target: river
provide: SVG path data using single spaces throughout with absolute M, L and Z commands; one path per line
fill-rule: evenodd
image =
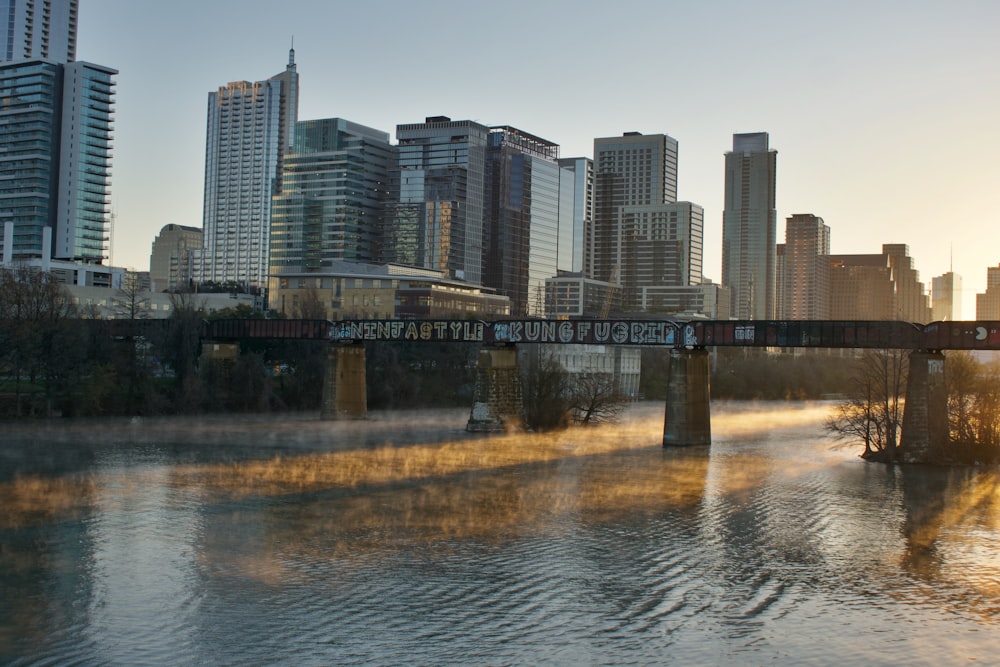
M 546 435 L 471 435 L 464 432 L 467 410 L 375 413 L 365 422 L 321 422 L 313 415 L 78 421 L 0 425 L 0 663 L 18 665 L 345 665 L 349 664 L 602 665 L 999 664 L 1000 652 L 1000 469 L 868 465 L 823 432 L 829 403 L 714 403 L 711 448 L 663 449 L 663 404 L 643 403 L 632 406 L 619 425 Z

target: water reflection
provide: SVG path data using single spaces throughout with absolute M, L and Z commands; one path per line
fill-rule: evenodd
M 715 663 L 825 661 L 832 654 L 814 641 L 827 635 L 841 661 L 879 661 L 961 655 L 987 657 L 1000 608 L 1000 580 L 995 554 L 1000 542 L 998 471 L 873 466 L 830 444 L 821 432 L 827 404 L 780 406 L 737 404 L 714 407 L 712 448 L 662 449 L 662 405 L 638 406 L 620 426 L 550 435 L 467 436 L 463 431 L 465 412 L 405 415 L 401 423 L 386 416 L 365 423 L 325 424 L 307 418 L 226 420 L 111 423 L 98 434 L 88 423 L 47 434 L 47 453 L 36 451 L 40 435 L 20 426 L 3 455 L 19 467 L 0 478 L 0 588 L 8 605 L 0 613 L 0 663 L 25 655 L 57 662 L 107 663 L 164 662 L 395 662 L 562 663 L 611 656 L 610 662 L 662 663 L 664 655 Z M 955 625 L 988 631 L 955 639 Z M 887 631 L 897 638 L 891 648 L 881 639 Z

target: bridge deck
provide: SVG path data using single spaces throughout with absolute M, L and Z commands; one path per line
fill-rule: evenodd
M 724 346 L 818 348 L 887 348 L 933 350 L 1000 350 L 1000 321 L 936 322 L 924 325 L 898 321 L 824 321 L 802 320 L 751 321 L 728 320 L 722 321 L 620 320 L 350 320 L 340 321 L 284 319 L 206 320 L 201 326 L 200 337 L 213 340 L 288 339 L 352 342 L 378 341 L 459 342 L 498 345 L 528 343 L 638 345 L 674 348 Z M 172 320 L 104 320 L 89 322 L 114 336 L 153 335 L 172 326 Z

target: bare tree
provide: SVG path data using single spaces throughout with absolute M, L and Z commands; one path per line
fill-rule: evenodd
M 328 319 L 327 309 L 320 296 L 320 292 L 315 288 L 309 288 L 302 293 L 302 298 L 293 303 L 293 317 L 301 319 Z
M 529 346 L 527 360 L 522 372 L 522 394 L 524 405 L 525 425 L 529 428 L 540 431 L 550 430 L 565 427 L 569 422 L 572 393 L 568 374 L 554 357 L 537 346 Z
M 979 365 L 968 352 L 952 352 L 947 355 L 947 371 L 945 377 L 947 387 L 948 399 L 949 429 L 952 442 L 973 442 L 976 436 L 974 423 L 971 417 L 975 410 L 976 405 Z
M 148 291 L 144 289 L 138 273 L 134 271 L 127 271 L 123 279 L 122 287 L 118 289 L 116 294 L 112 299 L 112 307 L 115 317 L 126 319 L 146 319 L 150 317 L 149 310 L 150 299 Z
M 866 350 L 858 360 L 853 377 L 854 388 L 847 399 L 838 406 L 837 413 L 827 422 L 827 430 L 842 438 L 860 441 L 866 446 L 862 457 L 873 460 L 896 461 L 898 434 L 902 423 L 903 409 L 907 372 L 908 353 L 903 350 L 881 349 L 877 350 Z
M 575 422 L 582 425 L 592 425 L 616 421 L 624 410 L 629 399 L 621 390 L 611 373 L 584 373 L 575 376 L 572 382 L 571 408 Z

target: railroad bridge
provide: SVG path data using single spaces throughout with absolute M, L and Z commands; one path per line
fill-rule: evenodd
M 710 414 L 709 347 L 897 349 L 910 350 L 909 373 L 900 445 L 918 460 L 936 443 L 945 443 L 948 437 L 947 392 L 944 381 L 945 359 L 942 350 L 1000 350 L 1000 321 L 935 322 L 925 325 L 896 321 L 725 320 L 721 321 L 627 320 L 353 320 L 348 321 L 259 319 L 204 321 L 201 336 L 207 347 L 253 338 L 323 340 L 328 346 L 321 415 L 328 419 L 357 419 L 366 417 L 365 343 L 379 341 L 474 343 L 481 344 L 474 401 L 467 428 L 471 430 L 500 430 L 519 419 L 521 407 L 516 347 L 527 343 L 649 346 L 665 348 L 670 354 L 663 446 L 706 445 L 711 441 Z M 149 321 L 118 320 L 113 326 L 124 332 L 155 326 Z

